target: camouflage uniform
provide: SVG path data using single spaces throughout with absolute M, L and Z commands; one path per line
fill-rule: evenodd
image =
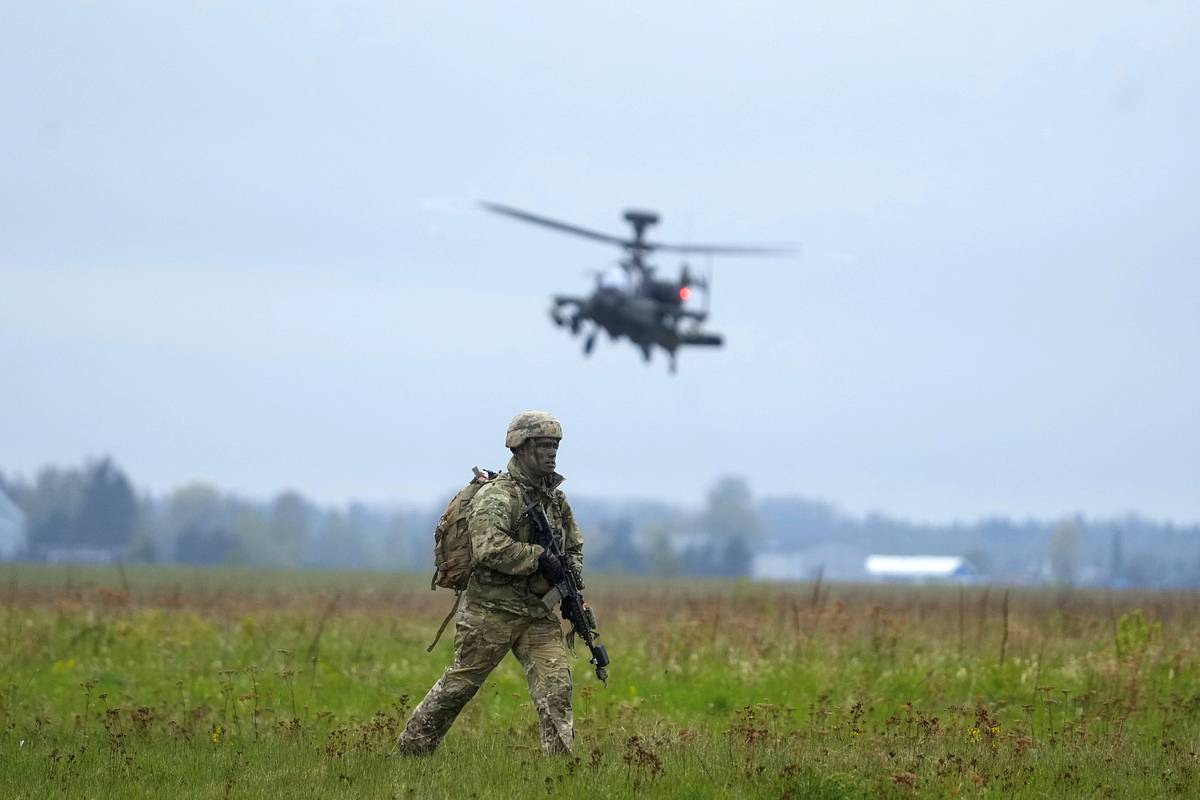
M 579 575 L 582 567 L 582 536 L 563 492 L 557 488 L 563 479 L 556 473 L 545 485 L 534 484 L 514 457 L 508 464 L 508 470 L 482 488 L 475 497 L 468 523 L 475 564 L 457 616 L 453 662 L 415 709 L 398 741 L 402 753 L 430 753 L 436 748 L 463 707 L 474 696 L 492 670 L 510 650 L 522 664 L 539 718 L 542 749 L 548 754 L 570 753 L 573 738 L 572 681 L 558 610 L 548 610 L 539 598 L 552 588 L 538 571 L 539 545 L 531 544 L 528 519 L 518 519 L 526 505 L 539 500 L 555 529 L 564 532 L 563 552 Z

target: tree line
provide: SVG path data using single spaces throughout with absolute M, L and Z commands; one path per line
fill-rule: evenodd
M 31 480 L 0 475 L 0 487 L 25 515 L 25 539 L 16 557 L 36 561 L 88 560 L 201 565 L 242 565 L 282 568 L 322 567 L 421 570 L 432 566 L 432 530 L 442 508 L 385 510 L 354 502 L 343 507 L 324 507 L 289 489 L 264 502 L 245 498 L 203 483 L 187 484 L 160 497 L 137 492 L 127 474 L 109 457 L 71 468 L 46 467 Z M 722 479 L 711 489 L 708 505 L 701 515 L 687 515 L 662 504 L 646 504 L 641 509 L 583 500 L 581 521 L 596 538 L 589 541 L 589 569 L 631 573 L 743 575 L 750 571 L 758 524 L 747 485 L 739 479 Z M 695 540 L 677 554 L 673 538 L 683 535 Z
M 136 492 L 127 474 L 108 457 L 77 468 L 46 467 L 32 480 L 0 476 L 0 487 L 25 515 L 25 541 L 16 556 L 30 560 L 120 560 L 130 563 L 173 563 L 199 565 L 242 565 L 287 568 L 318 566 L 337 568 L 414 568 L 428 556 L 417 552 L 411 535 L 425 520 L 426 515 L 410 512 L 385 512 L 356 503 L 340 508 L 323 508 L 294 491 L 283 491 L 267 502 L 244 498 L 204 483 L 187 484 L 161 497 Z
M 1031 583 L 1200 586 L 1200 527 L 1154 522 L 1138 516 L 1096 521 L 1075 514 L 1050 522 L 993 517 L 970 523 L 922 524 L 878 514 L 855 518 L 826 503 L 794 497 L 754 498 L 745 479 L 724 476 L 709 487 L 698 510 L 651 500 L 621 502 L 574 496 L 571 501 L 585 534 L 588 570 L 631 574 L 729 576 L 752 575 L 755 555 L 834 547 L 856 554 L 964 555 L 986 580 Z M 38 561 L 119 560 L 130 563 L 387 569 L 421 571 L 432 568 L 432 531 L 443 504 L 459 487 L 448 486 L 443 500 L 427 507 L 385 509 L 356 502 L 337 507 L 321 505 L 290 489 L 267 500 L 249 499 L 204 483 L 191 483 L 159 496 L 137 490 L 129 476 L 109 457 L 75 467 L 42 469 L 33 479 L 0 475 L 0 488 L 25 515 L 25 537 L 15 557 Z

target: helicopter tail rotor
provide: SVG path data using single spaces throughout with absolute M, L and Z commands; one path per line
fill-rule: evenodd
M 681 297 L 686 300 L 692 294 L 691 290 L 695 288 L 702 292 L 704 297 L 703 308 L 698 311 L 694 311 L 692 315 L 698 320 L 706 319 L 709 311 L 711 279 L 712 275 L 711 266 L 711 258 L 704 275 L 698 275 L 693 272 L 690 266 L 686 261 L 681 265 L 680 282 Z
M 685 262 L 681 274 L 681 285 L 690 287 L 694 287 L 706 292 L 710 289 L 711 270 L 702 275 L 698 275 L 690 271 L 689 265 Z
M 704 302 L 703 313 L 707 316 L 710 310 L 711 290 L 711 285 L 713 277 L 712 259 L 711 256 L 707 259 L 706 272 L 703 285 L 704 293 Z

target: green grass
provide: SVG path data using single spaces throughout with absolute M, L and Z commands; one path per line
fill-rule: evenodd
M 502 797 L 577 793 L 610 797 L 1103 797 L 1200 795 L 1200 597 L 1189 593 L 1091 593 L 993 589 L 773 586 L 726 582 L 660 584 L 593 577 L 591 593 L 614 664 L 607 689 L 597 682 L 583 657 L 575 661 L 577 743 L 573 758 L 546 759 L 538 751 L 534 713 L 516 660 L 507 659 L 466 709 L 435 756 L 411 760 L 393 755 L 394 740 L 408 713 L 450 660 L 449 636 L 429 655 L 424 648 L 452 599 L 447 592 L 429 593 L 424 576 L 163 569 L 74 569 L 21 566 L 0 583 L 4 647 L 0 667 L 0 797 Z

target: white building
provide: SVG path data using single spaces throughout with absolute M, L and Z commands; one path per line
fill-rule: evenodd
M 872 580 L 922 583 L 927 582 L 970 582 L 978 578 L 978 572 L 972 564 L 961 556 L 916 556 L 870 555 L 866 558 L 865 569 L 867 574 Z
M 24 547 L 26 540 L 26 526 L 24 514 L 2 490 L 0 490 L 0 558 L 11 558 Z
M 752 578 L 759 580 L 784 581 L 810 581 L 820 578 L 827 581 L 864 581 L 868 576 L 864 569 L 865 550 L 854 545 L 837 542 L 825 542 L 802 550 L 794 551 L 755 554 L 752 566 Z

